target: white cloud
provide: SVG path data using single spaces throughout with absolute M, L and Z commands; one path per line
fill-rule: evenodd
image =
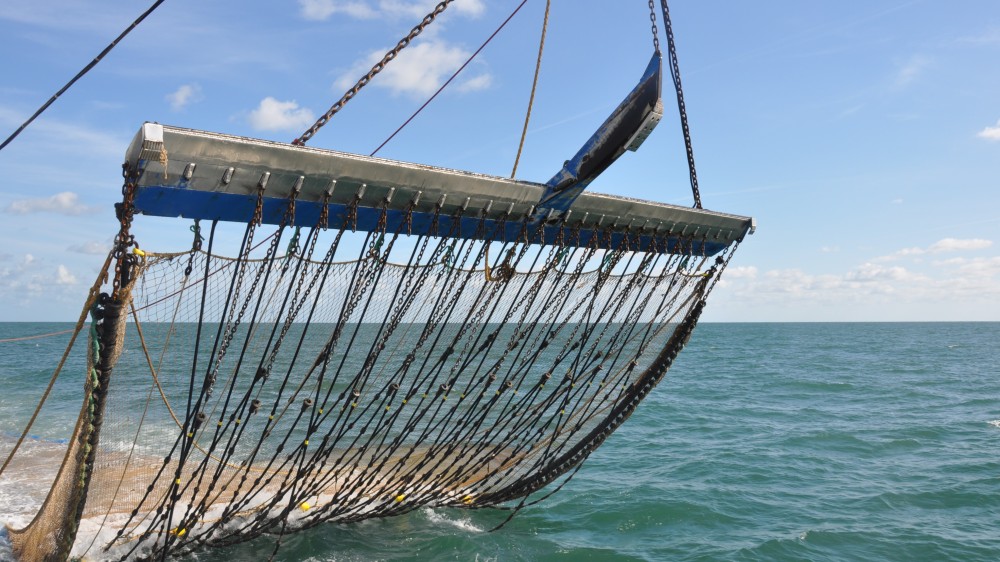
M 992 246 L 993 242 L 989 240 L 981 239 L 965 239 L 945 238 L 931 245 L 927 251 L 930 253 L 937 253 L 959 251 L 976 250 L 988 248 Z
M 996 126 L 991 126 L 985 127 L 981 132 L 977 133 L 977 137 L 992 141 L 1000 141 L 1000 120 L 998 120 Z
M 845 281 L 869 282 L 900 281 L 906 281 L 912 279 L 914 275 L 901 266 L 885 267 L 871 262 L 863 264 L 856 269 L 847 273 L 843 278 Z
M 996 275 L 1000 275 L 1000 255 L 995 257 L 957 258 L 952 258 L 935 263 L 936 266 L 952 269 L 956 269 L 968 272 L 973 272 L 979 274 Z
M 957 42 L 960 43 L 976 45 L 989 45 L 1000 44 L 1000 27 L 994 27 L 978 35 L 970 36 L 959 38 Z
M 33 123 L 16 141 L 20 145 L 42 146 L 47 154 L 62 152 L 83 155 L 90 159 L 97 157 L 107 157 L 119 162 L 124 149 L 130 142 L 132 136 L 121 136 L 82 125 L 41 118 Z M 5 107 L 0 107 L 0 124 L 11 126 L 19 126 L 29 116 Z
M 946 238 L 925 247 L 906 248 L 889 256 L 900 263 L 879 263 L 886 258 L 876 258 L 838 272 L 817 274 L 800 269 L 759 270 L 754 266 L 729 267 L 719 281 L 718 294 L 713 295 L 712 316 L 732 320 L 799 321 L 822 320 L 866 321 L 887 320 L 997 320 L 1000 316 L 1000 255 L 948 256 L 949 252 L 990 249 L 994 246 L 990 240 Z M 927 259 L 931 255 L 944 257 Z
M 734 266 L 726 269 L 724 273 L 724 279 L 755 279 L 758 275 L 758 268 L 753 266 Z
M 914 55 L 900 66 L 896 73 L 894 81 L 896 87 L 901 88 L 908 86 L 921 76 L 931 63 L 931 59 L 921 55 Z
M 463 93 L 479 91 L 488 89 L 492 84 L 492 75 L 488 74 L 481 74 L 465 81 L 458 86 L 458 91 Z
M 286 131 L 300 129 L 310 126 L 315 120 L 313 112 L 307 108 L 299 108 L 297 101 L 281 101 L 269 96 L 262 100 L 257 108 L 251 111 L 249 115 L 250 124 L 254 129 L 264 131 Z
M 992 247 L 993 243 L 991 240 L 981 239 L 967 239 L 945 238 L 936 242 L 925 248 L 921 247 L 914 247 L 904 248 L 892 254 L 871 260 L 875 262 L 889 261 L 907 257 L 954 252 L 980 250 Z
M 39 2 L 35 0 L 4 0 L 0 5 L 0 20 L 8 20 L 18 24 L 34 26 L 44 29 L 56 29 L 85 30 L 91 33 L 102 35 L 106 32 L 120 32 L 122 27 L 120 8 L 102 3 L 89 4 L 71 0 Z
M 301 9 L 301 14 L 305 19 L 319 21 L 325 20 L 336 14 L 341 13 L 359 19 L 372 19 L 378 16 L 376 11 L 370 7 L 366 2 L 356 1 L 321 0 L 299 0 L 299 4 Z
M 57 269 L 56 284 L 61 285 L 73 285 L 77 284 L 77 279 L 64 265 L 60 264 Z
M 398 0 L 379 0 L 379 8 L 381 12 L 392 17 L 407 17 L 420 18 L 431 12 L 438 3 L 438 0 L 418 0 L 414 1 Z M 476 17 L 485 12 L 485 5 L 483 0 L 455 0 L 448 10 L 468 16 Z
M 4 211 L 8 213 L 20 215 L 43 212 L 48 212 L 65 215 L 74 216 L 92 213 L 98 209 L 80 203 L 78 195 L 72 192 L 62 192 L 46 198 L 24 199 L 12 201 Z
M 10 294 L 23 292 L 33 295 L 41 294 L 47 285 L 44 279 L 37 272 L 36 258 L 31 254 L 24 254 L 22 258 L 12 266 L 0 266 L 0 288 L 4 288 L 6 293 Z
M 96 241 L 88 241 L 80 244 L 71 245 L 67 249 L 70 251 L 90 255 L 106 255 L 112 246 L 110 242 L 105 243 Z
M 183 109 L 191 103 L 202 100 L 202 90 L 199 84 L 185 84 L 180 86 L 177 90 L 167 95 L 166 98 L 170 105 L 172 110 L 179 111 Z
M 401 52 L 395 61 L 389 65 L 371 82 L 372 86 L 391 89 L 396 94 L 405 93 L 423 97 L 433 94 L 449 76 L 457 70 L 467 60 L 471 53 L 459 47 L 450 45 L 444 41 L 435 39 L 413 45 Z M 358 62 L 334 84 L 337 88 L 345 90 L 353 85 L 358 77 L 366 72 L 383 57 L 385 50 L 373 51 L 366 57 Z M 488 87 L 491 81 L 490 74 L 481 74 L 464 83 L 465 91 L 471 91 Z
M 299 0 L 300 12 L 303 18 L 316 21 L 324 21 L 336 14 L 342 14 L 356 19 L 399 18 L 419 19 L 432 12 L 439 0 L 381 0 L 377 2 L 360 0 Z M 447 11 L 471 17 L 477 17 L 486 11 L 484 0 L 455 0 Z

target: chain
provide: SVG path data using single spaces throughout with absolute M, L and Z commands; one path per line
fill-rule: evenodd
M 123 198 L 121 203 L 115 205 L 117 217 L 120 223 L 120 231 L 116 236 L 114 242 L 113 258 L 115 262 L 112 297 L 118 299 L 120 287 L 126 284 L 130 275 L 128 253 L 129 245 L 138 248 L 133 235 L 129 232 L 134 213 L 134 200 L 140 171 L 133 169 L 126 163 L 122 170 L 123 179 L 122 194 Z
M 656 12 L 654 2 L 654 0 L 649 0 L 650 18 L 654 49 L 656 53 L 660 53 L 660 48 L 658 34 L 658 29 L 656 19 Z
M 307 130 L 298 138 L 293 141 L 292 145 L 303 145 L 311 139 L 319 129 L 325 125 L 337 112 L 379 73 L 414 39 L 439 15 L 455 0 L 442 0 L 417 26 L 413 27 L 409 34 L 400 40 L 394 48 L 387 52 L 381 60 L 373 66 L 367 74 L 360 79 L 322 116 Z
M 193 270 L 193 261 L 197 253 L 201 250 L 203 238 L 201 235 L 200 220 L 198 219 L 194 219 L 194 224 L 190 228 L 190 230 L 194 235 L 192 246 L 189 256 L 188 263 L 184 271 L 184 276 L 186 277 L 190 276 Z
M 691 187 L 695 203 L 694 207 L 700 209 L 702 206 L 698 184 L 692 144 L 681 83 L 680 73 L 672 29 L 667 0 L 661 0 L 664 24 L 668 41 L 668 47 L 671 69 L 671 73 L 675 87 L 682 128 L 688 160 Z

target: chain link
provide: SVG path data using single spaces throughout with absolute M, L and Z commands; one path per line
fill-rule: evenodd
M 311 139 L 319 129 L 325 125 L 337 112 L 379 73 L 414 39 L 439 15 L 455 0 L 442 0 L 417 26 L 413 27 L 409 34 L 400 40 L 394 48 L 387 52 L 381 60 L 373 66 L 369 72 L 364 76 L 352 87 L 322 116 L 307 130 L 299 137 L 292 142 L 293 145 L 303 145 Z
M 112 297 L 117 299 L 121 287 L 129 276 L 128 267 L 128 248 L 132 246 L 138 248 L 133 235 L 129 232 L 134 213 L 134 199 L 138 182 L 141 172 L 133 169 L 126 163 L 122 169 L 123 180 L 122 193 L 123 198 L 121 203 L 116 205 L 116 214 L 120 224 L 120 230 L 114 240 L 113 258 L 115 262 L 115 272 L 113 280 Z
M 692 144 L 681 83 L 680 73 L 672 29 L 667 0 L 660 0 L 668 43 L 669 58 L 671 69 L 671 73 L 675 87 L 682 128 L 686 149 L 688 161 L 691 187 L 695 203 L 694 207 L 700 209 L 702 206 L 698 184 Z
M 654 2 L 654 0 L 649 0 L 650 18 L 654 49 L 656 53 L 660 53 L 660 48 L 657 23 L 656 18 L 656 12 Z

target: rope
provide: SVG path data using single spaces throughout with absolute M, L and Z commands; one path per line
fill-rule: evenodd
M 109 270 L 113 254 L 109 253 L 104 265 L 94 284 L 91 288 L 86 302 L 82 309 L 81 313 L 74 329 L 73 334 L 40 400 L 21 435 L 0 468 L 0 476 L 4 472 L 23 443 L 48 397 L 64 365 L 67 360 L 77 338 L 85 323 L 91 308 L 97 297 L 104 280 Z
M 514 180 L 522 152 L 527 132 L 535 95 L 543 53 L 549 17 L 550 7 L 551 0 L 546 1 L 543 23 L 538 52 L 530 96 L 517 153 L 511 174 L 511 178 Z
M 28 126 L 78 80 L 88 72 L 95 66 L 129 33 L 136 27 L 161 4 L 165 0 L 157 0 L 114 40 L 96 57 L 59 90 L 46 102 L 26 121 L 3 142 L 0 146 L 0 151 L 10 143 Z
M 406 126 L 446 88 L 486 46 L 496 36 L 527 2 L 527 0 L 523 0 L 503 22 L 480 46 L 448 79 L 439 89 L 419 107 L 416 111 L 369 155 L 373 156 L 378 152 L 402 130 Z
M 0 339 L 0 343 L 5 343 L 23 341 L 43 338 L 61 335 L 69 333 L 74 332 L 74 329 L 69 329 L 48 333 L 14 338 Z

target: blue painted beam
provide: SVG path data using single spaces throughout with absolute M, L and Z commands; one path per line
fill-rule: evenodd
M 193 190 L 164 186 L 139 186 L 133 203 L 140 213 L 157 216 L 248 223 L 254 215 L 257 197 L 230 193 Z M 630 249 L 690 255 L 714 255 L 728 246 L 728 241 L 701 237 L 688 231 L 685 235 L 658 233 L 654 244 L 653 228 L 635 229 L 630 234 Z M 462 218 L 454 236 L 466 239 L 490 239 L 502 241 L 515 241 L 521 236 L 524 222 L 519 216 L 504 222 L 499 234 L 493 236 L 501 222 L 495 213 L 485 219 L 482 229 L 478 209 L 471 209 Z M 627 230 L 621 225 L 606 224 L 599 226 L 596 219 L 588 225 L 574 221 L 564 228 L 564 244 L 575 247 L 588 247 L 596 235 L 598 248 L 620 248 Z M 413 211 L 411 221 L 412 235 L 445 235 L 452 232 L 456 214 L 439 214 L 437 229 L 432 231 L 434 212 Z M 294 220 L 287 226 L 315 227 L 319 220 L 322 203 L 313 201 L 296 201 Z M 288 207 L 288 199 L 263 197 L 262 223 L 280 225 Z M 527 229 L 532 243 L 555 244 L 561 228 L 556 224 L 529 223 Z M 356 224 L 350 225 L 362 231 L 376 230 L 382 212 L 380 208 L 358 206 Z M 348 215 L 349 205 L 331 202 L 328 206 L 328 228 L 339 229 Z M 386 212 L 386 231 L 391 233 L 405 227 L 406 210 L 390 207 Z M 569 235 L 579 224 L 579 237 Z

